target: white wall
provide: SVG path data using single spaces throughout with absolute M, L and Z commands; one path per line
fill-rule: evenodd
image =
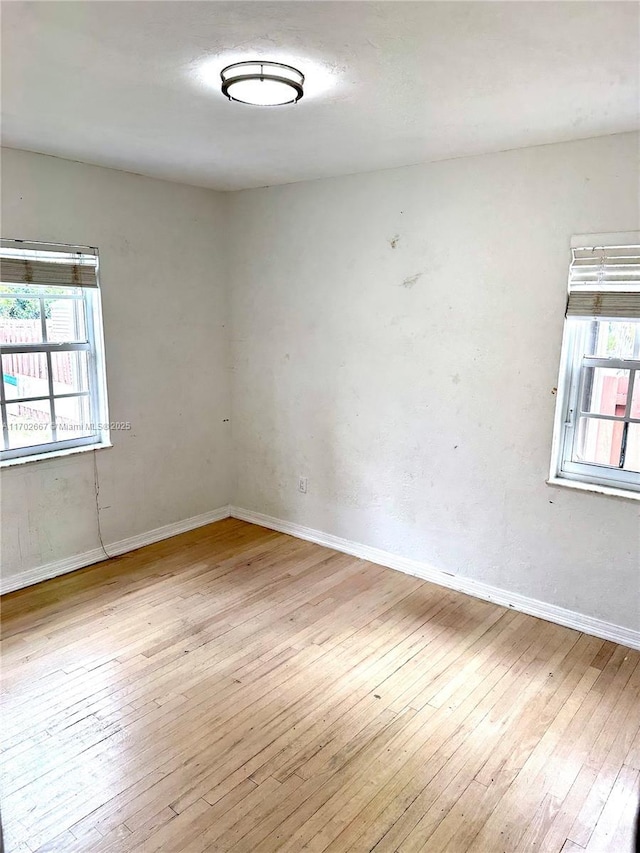
M 234 194 L 230 201 L 235 223 L 232 251 L 233 404 L 237 505 L 426 562 L 442 569 L 630 628 L 640 629 L 640 529 L 637 502 L 546 486 L 551 440 L 571 234 L 638 229 L 638 136 L 627 134 Z M 308 494 L 297 493 L 297 475 L 309 477 Z
M 638 137 L 631 134 L 227 195 L 13 150 L 3 153 L 2 232 L 6 237 L 97 245 L 100 249 L 111 419 L 132 421 L 132 431 L 113 433 L 114 448 L 97 452 L 103 536 L 107 544 L 218 508 L 227 502 L 432 564 L 438 568 L 627 627 L 640 629 L 640 529 L 638 503 L 546 486 L 571 233 L 638 230 Z M 0 478 L 1 555 L 4 579 L 98 547 L 92 453 L 2 470 Z M 232 293 L 235 495 L 230 444 L 227 299 Z M 224 213 L 233 215 L 231 246 L 224 241 Z M 297 492 L 297 475 L 309 477 L 308 495 Z
M 131 432 L 112 432 L 113 448 L 95 453 L 100 483 L 101 520 L 104 542 L 110 543 L 215 509 L 228 503 L 230 482 L 229 387 L 226 288 L 227 284 L 222 231 L 224 198 L 221 194 L 5 148 L 2 161 L 2 232 L 4 237 L 98 246 L 99 250 L 111 420 L 131 421 Z M 3 575 L 5 580 L 39 565 L 77 555 L 98 547 L 92 453 L 1 470 L 0 509 Z

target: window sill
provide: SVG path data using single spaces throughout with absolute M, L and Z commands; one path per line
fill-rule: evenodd
M 12 459 L 8 459 L 0 461 L 0 469 L 25 465 L 30 463 L 48 461 L 84 453 L 110 448 L 113 446 L 110 442 L 103 442 L 95 444 L 88 445 L 60 450 Z
M 558 486 L 616 497 L 631 500 L 640 501 L 640 492 L 632 491 L 614 487 L 592 483 L 588 483 L 561 477 L 551 477 L 545 482 L 551 486 Z

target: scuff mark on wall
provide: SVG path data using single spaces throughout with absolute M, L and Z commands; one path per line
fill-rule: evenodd
M 400 235 L 396 234 L 394 237 L 389 240 L 390 245 L 392 249 L 396 248 L 398 244 L 400 239 Z
M 403 280 L 401 284 L 402 287 L 409 289 L 413 287 L 422 275 L 424 273 L 419 273 L 408 277 Z

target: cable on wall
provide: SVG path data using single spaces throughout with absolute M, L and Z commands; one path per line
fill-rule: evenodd
M 108 553 L 105 547 L 102 536 L 100 515 L 99 500 L 99 493 L 100 489 L 96 453 L 95 449 L 92 454 L 93 458 L 94 474 L 94 485 L 95 497 L 96 515 L 98 536 L 101 548 L 107 560 L 113 559 L 113 556 Z

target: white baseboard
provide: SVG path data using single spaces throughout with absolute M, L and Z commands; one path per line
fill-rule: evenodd
M 389 552 L 328 534 L 324 532 L 248 510 L 232 506 L 229 511 L 232 517 L 310 541 L 344 553 L 418 577 L 427 581 L 567 627 L 632 648 L 640 650 L 640 631 L 627 628 L 515 593 L 458 575 L 449 574 L 426 563 L 395 555 Z
M 230 516 L 230 507 L 225 506 L 212 511 L 177 522 L 172 523 L 125 539 L 110 543 L 105 543 L 105 548 L 110 556 L 116 556 L 223 519 Z M 105 560 L 105 555 L 101 548 L 95 548 L 69 558 L 48 563 L 4 579 L 0 580 L 0 593 L 5 594 L 40 582 Z
M 430 582 L 592 635 L 640 650 L 640 631 L 627 628 L 461 576 L 447 573 L 424 562 L 410 559 L 294 523 L 237 507 L 224 506 L 212 511 L 115 542 L 106 544 L 106 549 L 111 556 L 116 556 L 231 516 L 238 519 L 281 532 L 409 574 Z M 5 594 L 104 560 L 103 550 L 97 548 L 72 557 L 42 565 L 0 581 L 0 593 Z

